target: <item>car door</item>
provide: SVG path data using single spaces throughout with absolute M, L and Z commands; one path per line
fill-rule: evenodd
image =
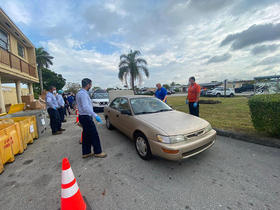
M 116 119 L 118 120 L 120 128 L 121 131 L 127 135 L 130 136 L 133 131 L 134 122 L 133 119 L 131 108 L 129 104 L 129 103 L 128 99 L 123 97 L 123 98 L 120 99 L 119 108 L 118 106 L 119 114 Z M 122 111 L 126 111 L 127 112 L 126 114 L 122 114 Z
M 110 121 L 112 125 L 118 128 L 119 127 L 118 124 L 118 119 L 117 119 L 119 114 L 119 110 L 118 112 L 120 102 L 120 98 L 117 98 L 113 100 L 110 104 L 108 110 L 108 116 Z

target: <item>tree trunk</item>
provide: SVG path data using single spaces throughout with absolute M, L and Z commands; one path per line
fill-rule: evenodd
M 134 80 L 134 76 L 132 74 L 131 76 L 131 81 L 132 89 L 135 95 L 135 93 Z
M 40 91 L 42 95 L 43 92 L 43 83 L 42 72 L 41 67 L 38 66 L 39 79 L 40 83 Z

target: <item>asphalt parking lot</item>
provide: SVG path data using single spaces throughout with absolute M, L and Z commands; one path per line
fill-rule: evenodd
M 81 159 L 81 146 L 78 142 L 81 134 L 81 129 L 75 125 L 73 116 L 64 126 L 67 130 L 63 135 L 52 136 L 50 131 L 32 145 L 21 155 L 17 156 L 14 163 L 5 165 L 5 171 L 0 177 L 0 209 L 6 210 L 29 209 L 27 210 L 48 209 L 52 210 L 60 208 L 61 163 L 62 157 L 68 157 L 81 191 L 93 209 L 235 209 L 280 209 L 280 149 L 272 148 L 217 136 L 217 142 L 212 148 L 194 157 L 178 162 L 174 162 L 156 158 L 150 161 L 144 161 L 137 156 L 133 142 L 116 130 L 108 131 L 103 124 L 97 126 L 101 137 L 104 150 L 108 153 L 108 157 L 104 159 L 88 158 L 90 159 Z

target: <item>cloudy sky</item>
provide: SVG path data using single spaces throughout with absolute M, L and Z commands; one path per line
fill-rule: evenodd
M 256 76 L 280 74 L 280 0 L 138 0 L 28 0 L 0 0 L 0 5 L 11 18 L 30 39 L 36 47 L 43 46 L 55 58 L 52 70 L 62 74 L 68 81 L 78 82 L 85 77 L 92 78 L 96 86 L 107 87 L 120 86 L 121 82 L 117 79 L 119 58 L 121 54 L 126 53 L 131 49 L 140 50 L 143 58 L 147 60 L 151 78 L 144 80 L 142 86 L 153 86 L 156 82 L 169 83 L 173 82 L 185 83 L 188 77 L 193 75 L 197 77 L 198 82 L 204 82 L 228 79 L 251 79 Z

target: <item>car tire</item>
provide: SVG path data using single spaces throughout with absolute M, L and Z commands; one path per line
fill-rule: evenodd
M 106 117 L 106 125 L 107 129 L 112 130 L 114 128 L 112 124 L 110 122 L 109 117 Z
M 216 97 L 221 97 L 221 95 L 222 94 L 218 93 L 217 92 Z
M 143 160 L 148 160 L 152 159 L 153 156 L 152 155 L 149 143 L 147 139 L 144 134 L 140 133 L 136 133 L 134 138 L 135 142 L 135 147 L 138 154 Z
M 230 97 L 234 97 L 234 94 L 232 93 L 231 92 Z

